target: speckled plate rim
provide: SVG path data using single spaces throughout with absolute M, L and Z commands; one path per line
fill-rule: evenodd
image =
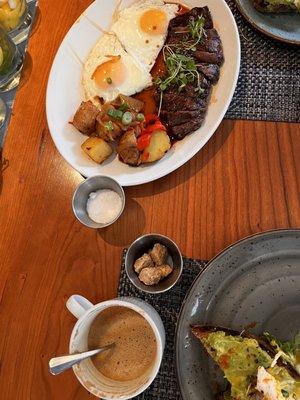
M 250 235 L 243 238 L 228 246 L 220 252 L 209 261 L 205 267 L 197 276 L 186 294 L 179 311 L 177 322 L 176 326 L 174 343 L 175 347 L 175 367 L 177 380 L 180 392 L 183 400 L 188 399 L 182 389 L 179 370 L 178 348 L 179 344 L 179 339 L 178 334 L 180 322 L 187 301 L 188 301 L 190 294 L 195 286 L 199 281 L 204 272 L 211 268 L 217 259 L 230 251 L 237 246 L 248 241 L 259 238 L 266 238 L 266 237 L 278 234 L 279 235 L 291 234 L 300 235 L 300 229 L 294 228 L 289 229 L 277 229 L 269 230 Z
M 298 40 L 293 40 L 284 38 L 278 35 L 274 35 L 274 34 L 258 25 L 255 21 L 249 14 L 245 12 L 244 8 L 240 0 L 236 0 L 236 4 L 239 11 L 246 20 L 247 21 L 256 29 L 260 32 L 269 37 L 280 42 L 295 45 L 300 46 L 300 39 Z M 253 7 L 255 10 L 254 6 Z

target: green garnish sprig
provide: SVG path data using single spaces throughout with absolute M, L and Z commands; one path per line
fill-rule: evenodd
M 203 16 L 199 16 L 197 20 L 191 20 L 188 25 L 188 29 L 190 33 L 190 34 L 195 41 L 194 43 L 194 47 L 196 47 L 198 43 L 200 43 L 204 35 L 205 37 L 206 35 L 204 28 L 205 23 L 205 19 Z
M 184 31 L 184 33 L 189 33 L 190 37 L 191 35 L 192 40 L 185 41 L 181 42 L 183 43 L 170 45 L 171 46 L 177 50 L 185 53 L 191 51 L 196 51 L 198 45 L 206 35 L 206 33 L 204 27 L 205 23 L 205 19 L 203 16 L 199 16 L 196 20 L 194 18 L 190 20 L 187 27 L 187 31 Z
M 107 121 L 109 122 L 105 122 L 104 125 L 105 129 L 109 132 L 111 132 L 115 129 L 114 128 L 112 121 Z
M 287 341 L 283 342 L 273 336 L 269 332 L 264 332 L 263 335 L 264 337 L 274 349 L 281 357 L 284 361 L 288 363 L 296 370 L 299 375 L 300 373 L 300 365 L 299 361 L 300 347 L 300 332 L 295 336 L 294 340 Z
M 192 19 L 187 26 L 187 30 L 192 38 L 193 40 L 174 45 L 165 45 L 163 48 L 163 54 L 167 72 L 167 76 L 164 78 L 157 78 L 155 82 L 161 91 L 164 91 L 172 85 L 177 85 L 180 92 L 188 83 L 196 84 L 195 91 L 199 93 L 203 93 L 203 89 L 201 88 L 200 75 L 197 69 L 197 65 L 194 59 L 187 54 L 190 51 L 195 51 L 197 46 L 206 34 L 204 29 L 205 21 L 205 17 L 201 16 L 196 19 Z
M 159 78 L 155 82 L 159 87 L 161 91 L 164 91 L 172 85 L 177 85 L 180 92 L 188 83 L 193 83 L 196 81 L 195 91 L 202 92 L 203 90 L 201 87 L 200 77 L 195 60 L 191 57 L 173 51 L 171 46 L 166 45 L 163 50 L 163 54 L 166 67 L 167 71 L 167 76 L 165 79 Z

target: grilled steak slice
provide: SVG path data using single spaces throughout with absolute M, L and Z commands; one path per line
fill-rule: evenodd
M 180 140 L 190 133 L 198 129 L 201 125 L 204 119 L 205 118 L 200 116 L 188 122 L 178 125 L 171 127 L 170 128 L 171 137 L 175 139 Z
M 163 122 L 169 126 L 167 127 L 172 127 L 178 125 L 191 121 L 196 118 L 201 117 L 203 117 L 206 111 L 206 108 L 199 108 L 199 109 L 192 111 L 185 110 L 183 111 L 179 111 L 175 112 L 162 110 L 160 115 Z
M 199 93 L 196 89 L 195 91 L 195 86 L 191 85 L 190 84 L 183 88 L 181 92 L 185 97 L 188 97 L 198 101 L 199 97 L 203 98 L 202 94 L 206 91 L 207 91 L 211 88 L 211 84 L 202 74 L 200 77 L 201 85 L 201 87 L 204 92 L 203 93 Z
M 172 29 L 176 27 L 182 26 L 186 28 L 189 23 L 197 19 L 202 16 L 205 18 L 205 22 L 204 27 L 205 29 L 209 29 L 213 28 L 213 23 L 210 12 L 207 6 L 203 7 L 197 7 L 193 8 L 188 12 L 177 16 L 171 20 L 169 25 L 169 29 Z
M 187 85 L 180 91 L 175 87 L 171 87 L 164 91 L 162 101 L 162 109 L 169 111 L 178 111 L 185 110 L 189 111 L 196 110 L 199 108 L 203 108 L 207 107 L 208 99 L 212 87 L 210 82 L 202 75 L 200 77 L 201 83 L 202 93 L 199 93 L 191 83 Z M 155 99 L 158 103 L 160 99 L 160 94 L 156 92 Z
M 184 27 L 176 27 L 172 29 L 169 29 L 169 31 L 166 43 L 169 45 L 179 45 L 179 46 L 183 43 L 181 42 L 186 42 L 190 41 L 189 32 L 186 26 Z
M 223 53 L 222 43 L 220 38 L 216 30 L 215 29 L 212 29 L 205 31 L 206 34 L 201 41 L 197 46 L 197 50 L 201 51 L 205 51 L 213 53 Z
M 224 59 L 223 53 L 212 53 L 205 51 L 200 51 L 196 50 L 194 53 L 195 58 L 202 63 L 210 63 L 220 65 L 223 63 Z
M 217 32 L 213 27 L 210 13 L 206 6 L 203 8 L 194 8 L 186 14 L 180 15 L 176 17 L 170 22 L 169 26 L 167 39 L 166 43 L 170 45 L 180 44 L 184 41 L 192 41 L 192 37 L 190 36 L 190 32 L 188 26 L 189 22 L 196 20 L 202 15 L 205 17 L 205 22 L 204 26 L 206 37 L 203 41 L 209 44 L 211 40 L 218 39 L 220 40 L 219 36 Z M 208 51 L 214 51 L 213 49 Z
M 82 102 L 75 114 L 72 122 L 73 126 L 79 130 L 82 133 L 89 136 L 93 134 L 95 132 L 96 126 L 96 118 L 100 111 L 99 110 L 91 101 L 86 101 L 88 102 Z
M 213 83 L 215 83 L 219 80 L 220 72 L 220 68 L 218 65 L 214 64 L 199 63 L 201 64 L 197 64 L 198 71 L 199 71 L 208 79 Z
M 162 121 L 166 124 L 171 137 L 178 140 L 199 128 L 203 122 L 208 105 L 212 86 L 218 81 L 220 73 L 220 66 L 224 59 L 222 43 L 217 31 L 213 27 L 213 22 L 208 7 L 197 7 L 184 14 L 179 15 L 170 21 L 166 43 L 176 53 L 182 53 L 193 59 L 197 67 L 198 75 L 195 74 L 194 81 L 180 89 L 176 86 L 169 87 L 163 91 L 161 99 L 160 93 L 156 93 L 155 98 L 157 105 L 160 104 Z M 195 46 L 195 40 L 192 36 L 189 24 L 196 21 L 201 16 L 205 18 L 204 27 L 204 31 L 201 40 L 196 46 L 196 50 L 191 47 Z M 199 91 L 199 86 L 203 90 Z
M 197 45 L 197 49 L 196 54 L 193 50 L 189 52 L 189 56 L 194 57 L 199 59 L 199 54 L 197 57 L 197 52 L 204 53 L 212 53 L 215 55 L 200 55 L 200 57 L 208 57 L 209 61 L 203 60 L 203 62 L 210 62 L 214 64 L 222 64 L 224 59 L 222 43 L 217 31 L 213 28 L 205 31 L 205 36 L 204 34 L 201 42 Z M 192 40 L 186 27 L 178 27 L 169 30 L 169 32 L 167 40 L 167 44 L 172 46 L 176 45 L 180 46 L 181 42 L 191 42 Z
M 204 99 L 193 99 L 186 96 L 180 93 L 169 93 L 165 92 L 163 96 L 162 105 L 162 110 L 173 111 L 179 111 L 183 110 L 192 111 L 197 110 L 200 108 L 206 108 L 208 103 L 208 98 Z

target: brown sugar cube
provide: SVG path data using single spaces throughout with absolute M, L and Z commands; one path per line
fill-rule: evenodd
M 137 274 L 139 274 L 142 270 L 143 269 L 149 267 L 154 267 L 154 264 L 149 254 L 144 254 L 144 255 L 137 259 L 134 264 L 134 269 Z
M 165 246 L 158 243 L 156 243 L 153 248 L 153 249 L 149 251 L 149 253 L 152 259 L 157 266 L 165 264 L 167 260 L 168 254 L 167 248 Z
M 139 277 L 140 281 L 144 283 L 145 285 L 150 286 L 157 284 L 163 279 L 169 275 L 173 270 L 168 264 L 167 264 L 156 267 L 148 268 L 144 268 L 139 275 Z
M 160 270 L 161 276 L 161 280 L 165 278 L 172 273 L 173 269 L 170 265 L 166 264 L 162 265 L 157 268 Z

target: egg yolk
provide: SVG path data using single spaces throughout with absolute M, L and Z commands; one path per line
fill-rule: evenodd
M 112 56 L 109 60 L 99 65 L 95 70 L 91 78 L 96 82 L 97 86 L 104 90 L 110 89 L 110 88 L 119 86 L 125 81 L 126 77 L 126 68 L 121 59 L 121 56 Z
M 162 11 L 158 9 L 150 9 L 143 13 L 140 18 L 140 27 L 142 31 L 151 35 L 160 35 L 165 33 L 167 29 L 167 17 L 164 11 Z

